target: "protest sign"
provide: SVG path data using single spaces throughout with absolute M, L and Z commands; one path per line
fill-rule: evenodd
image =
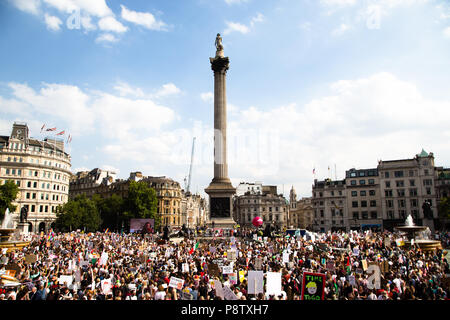
M 218 297 L 222 298 L 222 301 L 224 298 L 224 294 L 222 284 L 220 281 L 221 280 L 214 280 L 214 285 L 217 298 Z
M 245 272 L 244 270 L 240 270 L 239 273 L 239 281 L 242 283 L 245 279 Z
M 361 261 L 362 265 L 363 271 L 366 271 L 368 267 L 367 260 L 366 261 L 365 259 Z
M 224 300 L 238 300 L 238 298 L 230 288 L 226 286 L 223 287 L 223 292 Z
M 35 254 L 26 254 L 24 258 L 25 259 L 25 263 L 30 264 L 35 263 L 37 260 L 37 258 Z
M 231 265 L 227 266 L 223 266 L 222 269 L 222 273 L 225 274 L 229 274 L 233 272 L 233 266 Z
M 303 274 L 302 287 L 302 291 L 301 300 L 324 300 L 325 274 L 305 272 Z
M 174 288 L 180 290 L 183 288 L 184 280 L 179 278 L 173 277 L 173 275 L 170 279 L 169 286 Z
M 256 270 L 262 270 L 262 264 L 263 262 L 261 257 L 257 257 L 255 260 L 255 265 L 254 265 Z
M 107 295 L 112 294 L 112 284 L 111 279 L 104 279 L 106 280 L 101 280 L 101 287 L 103 294 Z
M 368 280 L 367 287 L 370 289 L 377 289 L 377 290 L 381 288 L 381 272 L 380 268 L 377 263 L 370 263 L 367 270 L 367 274 L 369 275 Z
M 289 253 L 285 251 L 284 250 L 282 257 L 283 261 L 282 259 L 283 263 L 289 263 Z
M 188 273 L 189 271 L 189 264 L 187 263 L 183 263 L 182 266 L 182 273 Z
M 227 259 L 231 261 L 232 260 L 236 260 L 236 251 L 234 250 L 228 250 L 227 253 Z
M 235 272 L 230 273 L 228 274 L 229 280 L 231 285 L 233 285 L 237 284 L 237 273 Z
M 281 294 L 282 289 L 281 286 L 281 273 L 277 272 L 267 272 L 267 276 L 266 291 L 269 295 L 273 295 L 277 296 L 277 295 Z
M 263 272 L 261 271 L 248 271 L 248 285 L 247 290 L 248 294 L 254 294 L 263 293 Z
M 71 286 L 73 281 L 73 277 L 70 275 L 61 275 L 58 280 L 59 283 L 62 284 L 66 283 L 68 288 L 69 287 Z

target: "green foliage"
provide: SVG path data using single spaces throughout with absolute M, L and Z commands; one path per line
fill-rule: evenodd
M 101 218 L 95 201 L 88 198 L 84 194 L 78 196 L 74 199 L 69 201 L 59 210 L 55 224 L 56 229 L 63 231 L 69 231 L 78 229 L 85 230 L 89 232 L 98 230 L 101 224 Z
M 96 203 L 99 210 L 102 221 L 101 229 L 103 230 L 107 229 L 119 231 L 123 218 L 124 202 L 122 197 L 118 195 L 114 194 L 108 198 L 102 198 L 98 195 L 94 195 L 93 200 Z
M 446 197 L 441 199 L 439 205 L 438 204 L 438 209 L 439 217 L 441 218 L 445 218 L 449 219 L 450 217 L 450 197 Z
M 147 183 L 143 181 L 135 182 L 137 181 L 131 181 L 129 187 L 128 193 L 128 197 L 124 201 L 124 208 L 123 217 L 128 221 L 132 218 L 149 218 L 155 220 L 155 227 L 158 228 L 160 224 L 160 218 L 157 214 L 157 209 L 158 201 L 156 196 L 156 192 L 153 188 L 149 187 Z
M 15 182 L 11 180 L 7 180 L 4 184 L 0 186 L 0 220 L 3 220 L 6 209 L 9 208 L 9 211 L 12 212 L 16 210 L 16 206 L 11 203 L 16 199 L 19 192 L 19 189 Z

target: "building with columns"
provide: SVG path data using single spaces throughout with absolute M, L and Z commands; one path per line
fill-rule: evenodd
M 48 231 L 56 219 L 57 207 L 62 205 L 68 201 L 69 189 L 69 182 L 71 175 L 71 157 L 64 149 L 64 139 L 46 138 L 42 140 L 31 137 L 27 123 L 14 122 L 10 136 L 0 136 L 0 183 L 10 180 L 14 181 L 19 187 L 19 195 L 14 203 L 17 207 L 13 215 L 14 224 L 18 224 L 20 212 L 23 207 L 28 208 L 28 217 L 29 231 L 33 232 Z

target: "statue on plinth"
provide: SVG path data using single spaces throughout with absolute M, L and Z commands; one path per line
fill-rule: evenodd
M 224 57 L 224 53 L 223 49 L 222 38 L 219 33 L 218 33 L 216 37 L 215 43 L 216 49 L 216 57 Z
M 20 223 L 25 223 L 27 221 L 28 211 L 27 207 L 22 207 L 22 208 L 20 212 Z

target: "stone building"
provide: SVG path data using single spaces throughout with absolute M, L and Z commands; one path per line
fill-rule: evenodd
M 346 185 L 346 204 L 348 215 L 348 228 L 351 230 L 361 230 L 363 231 L 369 229 L 382 230 L 382 212 L 379 177 L 377 168 L 371 169 L 361 169 L 357 170 L 353 168 L 346 172 L 345 187 Z
M 234 197 L 234 212 L 235 214 L 234 219 L 242 226 L 252 226 L 252 221 L 254 217 L 259 216 L 263 219 L 264 224 L 271 223 L 281 229 L 287 226 L 288 220 L 288 212 L 289 206 L 285 198 L 277 193 L 277 186 L 262 186 L 262 191 L 255 189 L 252 191 L 248 191 L 243 195 Z
M 289 210 L 288 217 L 288 228 L 294 228 L 309 229 L 313 226 L 314 218 L 314 209 L 312 203 L 312 198 L 310 197 L 297 200 L 297 195 L 292 185 L 290 192 Z
M 79 195 L 84 194 L 90 198 L 95 194 L 99 193 L 104 194 L 110 191 L 106 188 L 102 190 L 98 189 L 102 185 L 106 187 L 116 182 L 116 173 L 111 171 L 96 168 L 90 171 L 80 171 L 75 174 L 71 175 L 69 187 L 69 198 L 72 199 Z
M 49 230 L 56 217 L 56 208 L 68 201 L 69 187 L 69 182 L 71 174 L 71 157 L 64 149 L 64 140 L 55 138 L 45 138 L 41 140 L 30 137 L 27 123 L 14 122 L 10 136 L 0 136 L 0 183 L 10 180 L 14 181 L 19 187 L 19 195 L 14 203 L 17 207 L 13 215 L 14 223 L 19 222 L 19 213 L 23 207 L 28 208 L 28 215 L 29 231 L 36 232 Z
M 312 202 L 314 210 L 314 220 L 312 230 L 318 232 L 323 232 L 345 230 L 347 229 L 347 218 L 346 195 L 346 190 L 345 179 L 343 180 L 332 181 L 330 178 L 323 181 L 318 181 L 316 178 L 312 187 Z
M 412 159 L 405 159 L 384 161 L 380 160 L 377 168 L 379 173 L 382 210 L 383 228 L 390 230 L 397 225 L 401 225 L 405 223 L 406 217 L 411 214 L 415 224 L 428 226 L 433 231 L 438 218 L 435 183 L 435 177 L 434 158 L 433 153 L 427 153 L 423 150 Z M 429 218 L 425 217 L 422 207 L 425 201 L 431 203 L 431 210 L 432 214 Z
M 199 227 L 203 226 L 207 224 L 207 205 L 206 200 L 197 194 L 185 193 L 183 191 L 183 196 L 181 201 L 182 211 L 182 223 L 186 225 L 186 227 L 193 228 Z

